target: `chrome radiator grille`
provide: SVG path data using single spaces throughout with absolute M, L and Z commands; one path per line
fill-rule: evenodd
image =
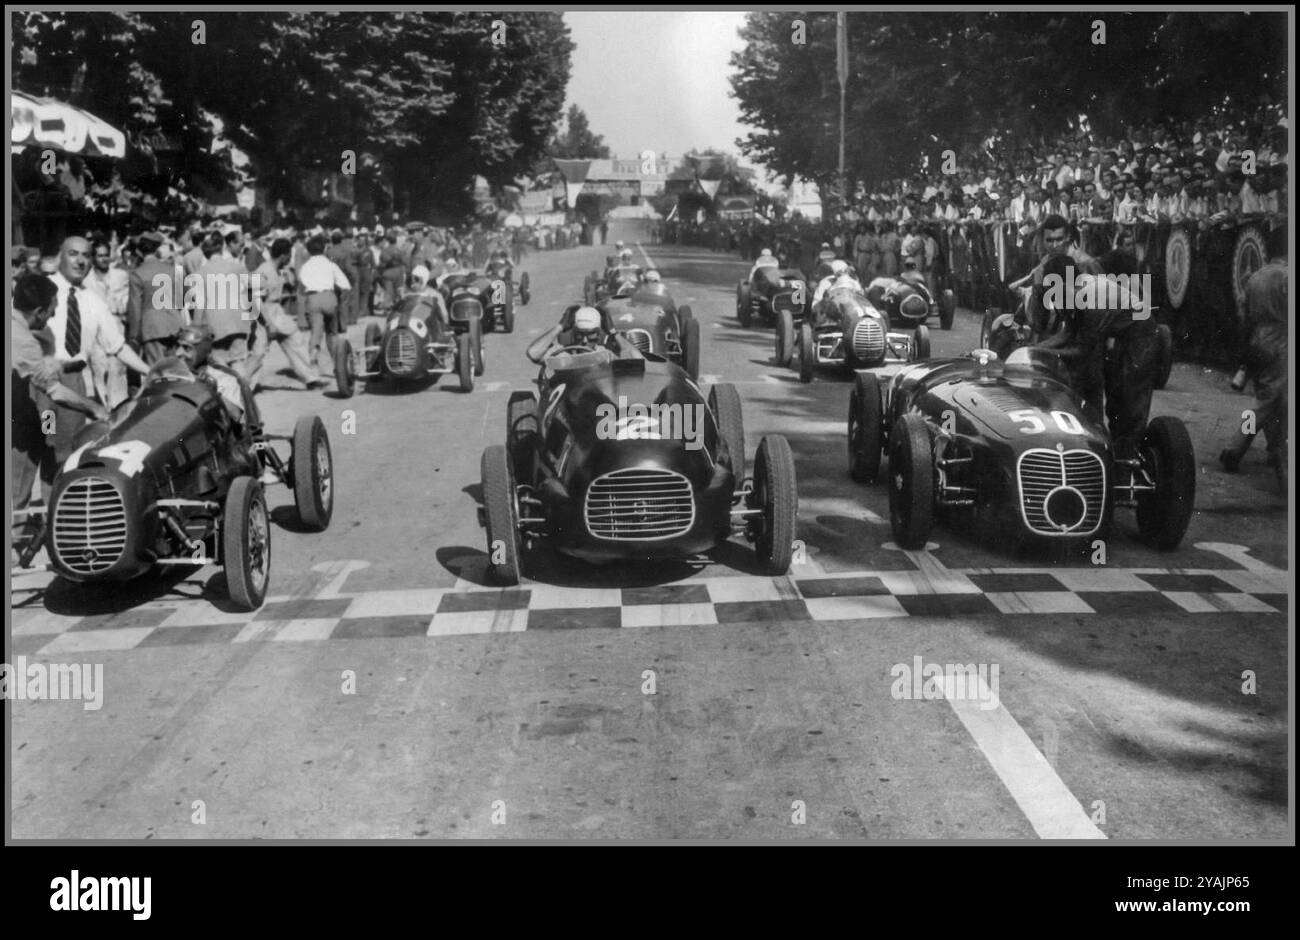
M 864 318 L 856 324 L 852 338 L 852 343 L 855 355 L 861 361 L 874 361 L 883 359 L 885 354 L 885 335 L 883 327 L 877 320 L 870 318 Z
M 409 375 L 415 370 L 418 360 L 417 339 L 408 328 L 396 328 L 389 333 L 384 348 L 385 362 L 389 373 L 400 376 Z
M 1022 516 L 1028 528 L 1039 534 L 1059 536 L 1069 535 L 1076 536 L 1093 534 L 1098 528 L 1103 514 L 1106 492 L 1106 472 L 1102 459 L 1095 453 L 1083 450 L 1062 451 L 1034 449 L 1023 452 L 1018 460 L 1017 471 Z
M 695 509 L 691 486 L 685 477 L 675 472 L 657 469 L 627 469 L 610 472 L 596 479 L 588 488 L 585 505 L 585 522 L 590 533 L 597 538 L 621 541 L 635 541 L 669 539 L 687 532 L 694 523 Z
M 108 481 L 98 477 L 87 476 L 75 480 L 64 489 L 54 507 L 52 528 L 54 549 L 63 565 L 73 573 L 89 575 L 105 571 L 118 561 L 126 547 L 127 535 L 127 521 L 123 499 L 115 487 Z
M 650 332 L 644 329 L 632 329 L 627 331 L 627 337 L 642 353 L 651 353 L 655 352 L 653 338 Z

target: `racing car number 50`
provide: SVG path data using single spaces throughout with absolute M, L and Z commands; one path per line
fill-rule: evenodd
M 1022 434 L 1042 434 L 1046 429 L 1046 425 L 1036 412 L 1030 409 L 1023 409 L 1009 412 L 1008 416 L 1015 422 L 1029 425 L 1019 429 Z M 1056 410 L 1049 412 L 1057 426 L 1063 433 L 1081 435 L 1086 432 L 1075 415 L 1063 411 Z

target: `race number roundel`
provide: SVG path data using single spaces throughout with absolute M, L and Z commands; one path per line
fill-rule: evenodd
M 1176 228 L 1171 231 L 1167 242 L 1165 258 L 1166 268 L 1166 290 L 1170 306 L 1176 310 L 1181 308 L 1186 300 L 1190 281 L 1192 245 L 1189 234 L 1185 228 Z

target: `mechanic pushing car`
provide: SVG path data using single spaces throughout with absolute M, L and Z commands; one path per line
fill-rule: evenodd
M 1094 303 L 1066 305 L 1064 328 L 1035 347 L 1058 353 L 1069 367 L 1072 385 L 1083 401 L 1086 418 L 1100 424 L 1104 389 L 1104 411 L 1112 438 L 1116 460 L 1134 460 L 1147 423 L 1157 376 L 1158 336 L 1155 321 L 1140 298 L 1131 297 L 1125 285 L 1101 275 L 1074 272 L 1073 283 L 1067 277 L 1073 269 L 1073 260 L 1063 252 L 1047 259 L 1043 266 L 1043 280 L 1048 284 L 1061 283 L 1077 297 L 1094 297 Z
M 1049 311 L 1043 301 L 1045 292 L 1043 285 L 1044 266 L 1051 258 L 1064 257 L 1077 273 L 1100 275 L 1103 271 L 1098 261 L 1078 247 L 1071 232 L 1070 224 L 1062 215 L 1054 214 L 1046 217 L 1041 226 L 1045 252 L 1038 265 L 1024 277 L 1008 286 L 1013 289 L 1025 286 L 1032 282 L 1033 290 L 1026 308 L 1029 323 L 1036 338 L 1042 339 L 1055 325 L 1049 321 Z

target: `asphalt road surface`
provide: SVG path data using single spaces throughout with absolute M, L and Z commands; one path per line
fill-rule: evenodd
M 996 533 L 957 533 L 938 525 L 926 551 L 900 552 L 891 544 L 885 488 L 852 483 L 846 467 L 847 377 L 823 373 L 807 386 L 772 363 L 772 329 L 738 326 L 734 290 L 748 265 L 701 249 L 644 246 L 679 303 L 690 303 L 703 326 L 702 382 L 735 382 L 743 399 L 750 461 L 763 433 L 785 433 L 797 458 L 801 555 L 788 578 L 757 576 L 750 546 L 737 540 L 706 565 L 590 567 L 539 552 L 519 589 L 499 590 L 485 583 L 485 539 L 476 515 L 480 451 L 504 440 L 506 397 L 536 376 L 522 350 L 580 294 L 583 275 L 602 264 L 606 248 L 582 248 L 527 257 L 534 295 L 512 334 L 485 337 L 486 372 L 468 396 L 450 379 L 422 390 L 335 395 L 284 389 L 261 394 L 270 430 L 287 432 L 299 413 L 320 414 L 332 437 L 337 498 L 332 526 L 323 534 L 296 532 L 290 492 L 274 487 L 273 567 L 269 601 L 255 614 L 230 613 L 219 569 L 188 570 L 111 593 L 89 593 L 39 572 L 13 579 L 10 659 L 103 664 L 103 707 L 92 711 L 75 701 L 16 701 L 10 706 L 13 838 L 932 838 L 1285 839 L 1287 800 L 1287 513 L 1258 444 L 1238 477 L 1222 474 L 1215 457 L 1251 399 L 1230 392 L 1226 377 L 1180 362 L 1152 409 L 1187 421 L 1200 461 L 1196 517 L 1180 549 L 1162 554 L 1138 544 L 1131 513 L 1119 513 L 1104 564 L 1008 554 Z M 897 677 L 930 663 L 987 666 L 972 695 Z M 934 356 L 963 354 L 977 345 L 978 316 L 961 310 L 951 333 L 931 327 Z

